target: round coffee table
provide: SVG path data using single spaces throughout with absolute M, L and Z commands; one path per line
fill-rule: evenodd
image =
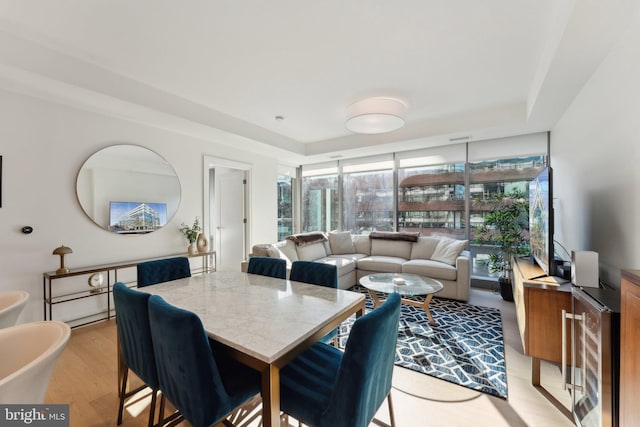
M 378 298 L 377 292 L 389 294 L 392 293 L 397 293 L 403 296 L 425 296 L 424 302 L 401 298 L 403 304 L 422 307 L 427 315 L 431 325 L 435 326 L 435 322 L 429 310 L 429 304 L 434 294 L 443 289 L 443 284 L 439 281 L 434 279 L 412 274 L 396 273 L 376 273 L 362 277 L 358 282 L 367 289 L 374 302 L 374 307 L 380 305 L 383 301 Z

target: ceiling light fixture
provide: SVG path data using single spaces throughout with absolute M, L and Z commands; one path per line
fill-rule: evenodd
M 384 97 L 372 97 L 356 102 L 350 105 L 347 109 L 347 115 L 346 128 L 354 133 L 365 134 L 377 134 L 390 132 L 401 128 L 405 123 L 404 117 L 407 109 L 407 104 L 399 99 Z

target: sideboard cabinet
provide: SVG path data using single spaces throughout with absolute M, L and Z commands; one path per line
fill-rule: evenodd
M 208 273 L 216 269 L 216 255 L 215 251 L 193 254 L 181 253 L 152 258 L 133 260 L 116 263 L 76 268 L 71 269 L 69 273 L 58 274 L 54 272 L 43 272 L 43 309 L 44 320 L 58 320 L 63 321 L 74 327 L 109 319 L 113 316 L 114 312 L 112 293 L 112 285 L 119 281 L 131 286 L 135 286 L 137 278 L 137 265 L 142 262 L 179 256 L 189 257 L 192 275 Z
M 621 283 L 620 344 L 620 426 L 636 426 L 640 419 L 640 308 L 640 270 L 623 270 Z
M 572 304 L 571 283 L 560 283 L 562 279 L 545 275 L 542 269 L 530 262 L 528 258 L 516 257 L 513 263 L 513 288 L 517 319 L 524 352 L 532 358 L 532 385 L 540 385 L 540 361 L 544 360 L 557 363 L 562 363 L 562 327 L 565 320 L 561 311 L 572 312 Z M 571 360 L 570 343 L 566 343 L 567 360 Z

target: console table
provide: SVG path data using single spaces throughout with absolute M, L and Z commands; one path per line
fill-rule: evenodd
M 112 285 L 119 281 L 123 282 L 130 286 L 135 286 L 137 278 L 137 265 L 142 262 L 181 256 L 188 257 L 199 263 L 191 267 L 192 275 L 204 274 L 216 270 L 216 251 L 211 251 L 194 254 L 181 253 L 151 258 L 77 268 L 72 269 L 69 273 L 58 274 L 54 272 L 43 272 L 43 304 L 44 320 L 53 320 L 54 306 L 61 304 L 66 304 L 70 307 L 75 307 L 76 313 L 56 320 L 61 320 L 67 323 L 72 327 L 77 327 L 104 320 L 108 320 L 113 316 Z M 88 284 L 94 274 L 102 274 L 104 282 L 101 287 L 93 287 Z M 52 286 L 53 281 L 57 281 L 56 286 Z
M 524 353 L 532 357 L 532 385 L 540 386 L 540 361 L 545 360 L 557 363 L 562 363 L 562 322 L 566 321 L 561 313 L 563 309 L 567 312 L 572 312 L 572 303 L 571 284 L 559 278 L 545 275 L 544 271 L 530 262 L 528 258 L 514 258 L 513 269 L 514 300 L 516 308 L 517 320 L 523 347 Z M 566 343 L 567 359 L 571 360 L 570 343 Z

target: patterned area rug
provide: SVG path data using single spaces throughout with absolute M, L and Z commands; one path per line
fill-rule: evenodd
M 430 310 L 437 326 L 431 326 L 423 309 L 402 304 L 395 361 L 395 365 L 403 367 L 498 397 L 507 399 L 507 388 L 503 336 L 500 311 L 496 309 L 472 305 L 448 299 L 434 298 L 430 304 Z M 351 317 L 340 326 L 339 345 L 344 350 L 349 332 L 355 318 Z M 366 311 L 373 309 L 373 303 L 367 292 Z M 350 290 L 366 293 L 366 289 L 359 285 Z

